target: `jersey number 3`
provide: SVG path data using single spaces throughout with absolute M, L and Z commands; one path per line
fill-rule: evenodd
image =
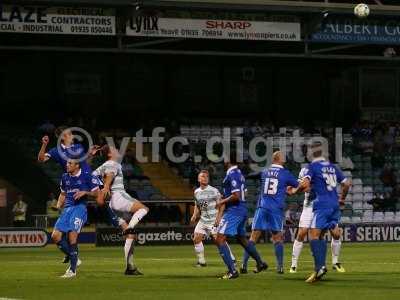
M 278 183 L 278 179 L 274 178 L 266 178 L 264 188 L 264 194 L 270 195 L 274 195 L 277 193 Z

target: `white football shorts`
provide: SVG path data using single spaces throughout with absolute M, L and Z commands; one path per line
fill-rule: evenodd
M 136 199 L 130 196 L 127 192 L 123 191 L 116 191 L 112 192 L 110 201 L 109 205 L 112 210 L 124 213 L 130 213 L 131 211 L 132 206 L 136 200 Z
M 197 233 L 202 234 L 207 236 L 211 234 L 211 235 L 215 235 L 217 234 L 217 230 L 215 226 L 212 224 L 206 224 L 201 221 L 199 221 L 196 226 L 194 232 Z
M 314 218 L 313 208 L 312 206 L 310 207 L 303 207 L 303 210 L 300 219 L 299 224 L 299 228 L 311 228 L 313 218 Z

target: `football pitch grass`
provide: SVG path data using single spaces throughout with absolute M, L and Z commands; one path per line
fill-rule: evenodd
M 77 279 L 60 279 L 67 266 L 60 263 L 62 256 L 58 249 L 52 245 L 38 249 L 0 249 L 0 298 L 73 300 L 78 299 L 90 300 L 111 299 L 230 299 L 292 299 L 296 300 L 305 299 L 341 299 L 400 299 L 400 243 L 371 243 L 367 244 L 343 244 L 342 253 L 342 260 L 347 272 L 342 275 L 331 270 L 329 250 L 329 272 L 323 281 L 311 285 L 303 282 L 313 266 L 308 243 L 304 246 L 297 275 L 288 273 L 291 249 L 291 244 L 285 244 L 285 275 L 275 274 L 275 264 L 272 245 L 266 244 L 257 246 L 271 268 L 265 273 L 242 275 L 236 280 L 219 280 L 216 276 L 222 274 L 225 269 L 215 247 L 211 245 L 206 245 L 206 256 L 208 263 L 207 268 L 196 268 L 193 248 L 189 246 L 138 246 L 135 250 L 135 262 L 145 275 L 141 277 L 129 277 L 123 275 L 124 264 L 122 247 L 97 248 L 92 245 L 80 245 L 80 255 L 83 262 L 79 270 Z M 233 252 L 241 259 L 242 250 L 236 245 L 232 245 Z M 249 270 L 255 265 L 251 263 Z

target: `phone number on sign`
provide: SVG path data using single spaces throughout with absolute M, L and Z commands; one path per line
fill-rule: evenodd
M 103 33 L 113 33 L 113 31 L 112 27 L 102 27 L 96 26 L 92 27 L 86 26 L 72 26 L 71 28 L 71 32 L 74 33 L 98 33 L 96 34 Z

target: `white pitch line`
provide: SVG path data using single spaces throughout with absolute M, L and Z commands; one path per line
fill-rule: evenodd
M 346 260 L 345 265 L 351 264 L 376 265 L 399 265 L 400 261 L 398 262 L 371 262 L 357 261 L 353 261 L 347 262 Z M 192 261 L 196 259 L 190 258 L 140 258 L 140 259 L 152 261 L 169 261 L 173 262 L 178 261 Z M 301 260 L 298 262 L 305 263 L 313 263 L 313 261 L 309 260 Z M 206 261 L 213 262 L 219 262 L 222 260 L 213 259 L 209 259 Z

